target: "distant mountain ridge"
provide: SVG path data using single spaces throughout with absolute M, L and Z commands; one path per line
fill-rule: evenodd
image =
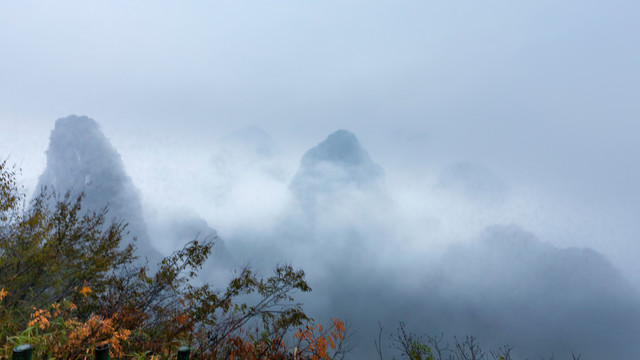
M 219 141 L 224 148 L 228 148 L 231 150 L 241 150 L 250 154 L 266 158 L 272 157 L 275 152 L 275 144 L 269 134 L 262 129 L 256 126 L 250 126 L 235 131 L 220 138 Z

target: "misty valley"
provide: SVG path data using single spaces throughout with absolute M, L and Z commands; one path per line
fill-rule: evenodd
M 123 220 L 122 243 L 108 251 L 116 255 L 132 243 L 136 260 L 126 265 L 148 264 L 147 272 L 108 280 L 128 290 L 126 282 L 147 281 L 149 293 L 164 294 L 170 288 L 184 286 L 177 279 L 192 272 L 190 297 L 174 297 L 176 309 L 185 303 L 208 304 L 228 318 L 252 309 L 233 308 L 231 301 L 261 304 L 260 299 L 270 299 L 266 322 L 275 330 L 283 311 L 291 308 L 282 336 L 308 345 L 309 359 L 322 348 L 322 356 L 350 359 L 464 359 L 476 350 L 479 359 L 498 359 L 506 353 L 510 359 L 572 359 L 632 359 L 640 339 L 640 303 L 637 290 L 609 257 L 589 247 L 558 247 L 517 220 L 516 214 L 529 206 L 509 182 L 482 164 L 461 159 L 424 178 L 405 179 L 384 168 L 367 149 L 367 142 L 348 130 L 337 129 L 298 155 L 293 170 L 282 158 L 277 141 L 259 127 L 244 128 L 211 141 L 205 164 L 185 157 L 181 174 L 163 173 L 171 159 L 149 161 L 139 172 L 156 184 L 141 190 L 125 167 L 127 153 L 120 153 L 102 131 L 98 122 L 88 117 L 72 115 L 55 121 L 46 152 L 46 167 L 24 201 L 27 205 L 54 209 L 67 192 L 67 211 L 73 215 L 74 199 L 83 194 L 76 230 L 107 243 L 109 225 Z M 76 296 L 64 306 L 81 305 L 100 292 L 107 297 L 110 282 L 72 285 L 62 291 L 56 279 L 83 265 L 71 262 L 54 273 L 37 275 L 54 285 L 41 291 L 43 299 L 56 292 Z M 11 247 L 0 247 L 0 300 L 12 301 L 8 270 L 24 266 L 6 259 Z M 255 354 L 262 345 L 259 334 L 238 327 L 226 333 L 239 339 L 230 346 Z M 16 214 L 2 218 L 2 240 L 7 242 L 26 226 L 12 228 Z M 29 319 L 33 331 L 46 332 L 34 319 L 55 319 L 55 308 Z M 301 310 L 321 327 L 297 327 Z M 102 223 L 82 219 L 92 211 L 98 212 L 108 207 Z M 0 326 L 13 346 L 21 329 Z M 149 321 L 147 315 L 134 313 L 121 324 Z M 280 358 L 305 358 L 301 347 L 285 353 Z M 34 206 L 41 188 L 55 194 Z M 134 335 L 114 329 L 109 339 Z M 90 321 L 96 309 L 77 315 Z M 177 255 L 175 263 L 160 265 L 162 260 Z M 114 308 L 131 306 L 100 299 Z M 172 321 L 178 329 L 186 319 L 177 317 Z M 11 182 L 6 179 L 6 194 L 12 194 Z M 5 201 L 0 208 L 7 215 L 10 208 Z M 212 317 L 210 327 L 220 331 Z M 181 342 L 198 342 L 187 336 Z M 152 277 L 165 270 L 164 278 Z M 240 323 L 250 329 L 254 322 Z M 42 236 L 36 230 L 28 236 Z M 235 288 L 233 296 L 224 291 Z

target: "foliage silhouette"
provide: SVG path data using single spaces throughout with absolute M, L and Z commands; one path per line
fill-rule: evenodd
M 288 265 L 277 265 L 270 277 L 260 277 L 248 267 L 240 269 L 224 291 L 217 290 L 209 283 L 197 284 L 197 274 L 212 250 L 215 238 L 191 241 L 180 250 L 163 259 L 152 274 L 148 265 L 136 261 L 133 244 L 122 246 L 121 242 L 127 230 L 126 222 L 117 221 L 107 224 L 108 207 L 99 211 L 83 210 L 84 193 L 72 198 L 69 192 L 63 195 L 43 189 L 28 205 L 24 193 L 16 181 L 16 170 L 3 161 L 0 165 L 0 358 L 9 358 L 12 347 L 20 343 L 32 343 L 35 347 L 34 356 L 50 358 L 88 358 L 97 344 L 108 343 L 113 357 L 168 358 L 183 344 L 192 348 L 191 359 L 265 359 L 294 358 L 301 359 L 329 359 L 340 351 L 346 329 L 343 322 L 337 319 L 327 328 L 313 324 L 293 295 L 297 292 L 311 292 L 303 271 Z M 287 346 L 286 336 L 294 333 L 294 346 Z

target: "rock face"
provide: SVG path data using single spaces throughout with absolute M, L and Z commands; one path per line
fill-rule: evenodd
M 126 241 L 130 242 L 135 235 L 136 239 L 137 254 L 144 260 L 145 256 L 152 265 L 161 258 L 160 253 L 151 246 L 147 229 L 143 216 L 142 207 L 139 195 L 130 178 L 125 172 L 121 157 L 101 131 L 97 122 L 85 116 L 72 115 L 57 120 L 54 128 L 50 135 L 50 142 L 47 151 L 47 167 L 39 179 L 39 188 L 46 186 L 60 194 L 71 191 L 73 195 L 84 191 L 86 195 L 83 205 L 85 209 L 100 210 L 105 206 L 109 206 L 108 220 L 112 219 L 125 220 L 129 225 L 127 229 L 130 234 Z
M 380 186 L 384 179 L 384 170 L 372 160 L 367 152 L 361 145 L 354 134 L 345 130 L 339 130 L 328 136 L 326 140 L 307 151 L 301 159 L 300 168 L 290 184 L 291 191 L 300 199 L 304 201 L 310 201 L 315 195 L 332 192 L 340 189 L 351 190 L 366 190 Z

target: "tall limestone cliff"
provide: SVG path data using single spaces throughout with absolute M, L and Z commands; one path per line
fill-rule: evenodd
M 303 202 L 312 202 L 315 196 L 342 190 L 361 190 L 365 191 L 380 188 L 384 180 L 384 170 L 371 159 L 368 153 L 362 146 L 354 134 L 346 130 L 338 130 L 328 136 L 325 140 L 306 152 L 302 158 L 298 172 L 290 183 L 290 190 Z
M 113 219 L 127 221 L 129 234 L 125 241 L 129 242 L 136 236 L 137 255 L 143 260 L 147 259 L 152 267 L 161 257 L 160 253 L 151 245 L 145 221 L 144 221 L 140 197 L 130 178 L 125 172 L 121 157 L 101 131 L 97 122 L 85 116 L 72 115 L 57 120 L 51 133 L 49 146 L 46 152 L 47 158 L 47 167 L 39 179 L 39 188 L 46 186 L 61 195 L 70 190 L 73 195 L 84 191 L 86 195 L 83 205 L 86 210 L 101 210 L 104 206 L 109 205 L 108 221 Z

